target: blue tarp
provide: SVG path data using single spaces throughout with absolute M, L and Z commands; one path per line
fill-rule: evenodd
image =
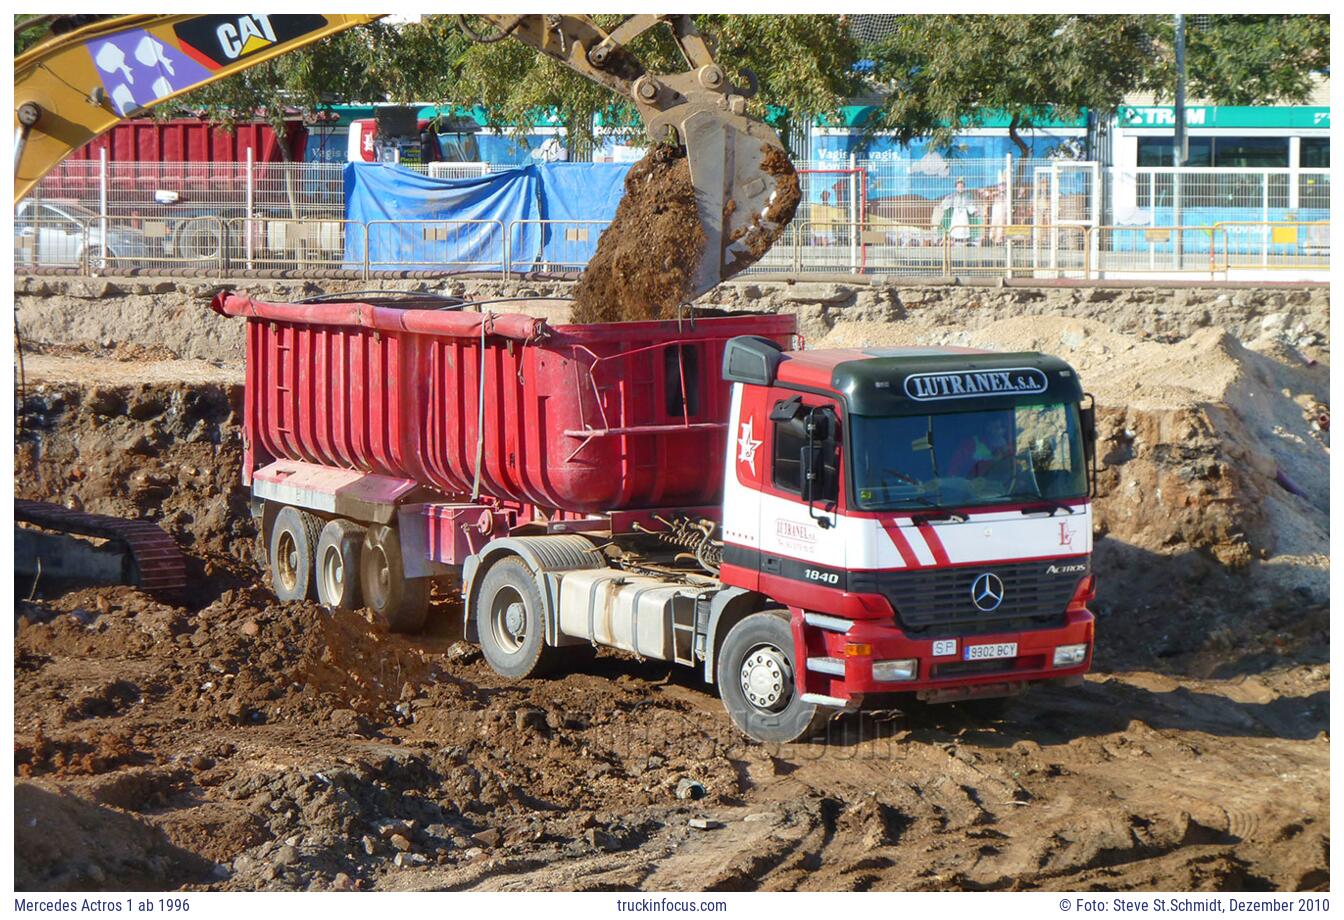
M 347 226 L 345 256 L 348 269 L 364 266 L 366 250 L 364 224 L 369 222 L 367 255 L 370 266 L 385 270 L 452 270 L 501 271 L 504 243 L 513 221 L 535 221 L 539 218 L 540 194 L 538 174 L 533 166 L 474 178 L 439 179 L 393 165 L 350 163 L 343 170 Z M 514 242 L 521 252 L 535 252 L 541 245 L 537 225 L 520 225 Z M 500 223 L 465 224 L 461 221 L 496 221 Z M 381 221 L 405 221 L 414 223 L 374 223 Z
M 611 221 L 624 191 L 624 180 L 632 164 L 596 163 L 551 163 L 536 166 L 541 182 L 541 213 L 544 220 L 556 222 L 545 225 L 539 263 L 563 266 L 586 264 L 596 250 L 597 241 L 605 223 Z M 583 221 L 600 221 L 604 224 L 588 224 Z
M 367 257 L 372 268 L 391 270 L 429 270 L 437 268 L 488 271 L 499 271 L 503 252 L 502 239 L 508 236 L 511 268 L 523 272 L 540 265 L 559 267 L 585 264 L 594 252 L 602 226 L 583 221 L 611 221 L 624 190 L 623 182 L 631 164 L 587 163 L 554 163 L 533 165 L 476 178 L 439 180 L 412 170 L 385 164 L 352 163 L 345 166 L 344 181 L 347 225 L 345 257 L 348 268 L 361 267 L 365 259 L 364 222 L 407 221 L 401 224 L 370 223 Z M 471 220 L 499 221 L 498 226 L 452 223 Z M 541 220 L 558 222 L 550 224 L 522 223 Z

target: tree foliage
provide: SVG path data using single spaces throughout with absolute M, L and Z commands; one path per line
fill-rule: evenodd
M 975 125 L 994 113 L 1009 117 L 1012 139 L 1026 152 L 1018 131 L 1032 126 L 1046 113 L 1073 117 L 1084 108 L 1106 115 L 1135 92 L 1150 92 L 1164 102 L 1175 96 L 1172 16 L 1034 14 L 1030 15 L 928 15 L 901 17 L 892 33 L 862 49 L 872 64 L 871 80 L 878 95 L 876 111 L 865 127 L 894 133 L 904 141 L 926 136 L 945 144 L 960 126 Z M 1311 71 L 1328 71 L 1329 27 L 1327 16 L 1262 15 L 1258 16 L 1198 16 L 1187 31 L 1187 74 L 1189 98 L 1205 98 L 1217 104 L 1262 104 L 1305 100 L 1312 87 Z

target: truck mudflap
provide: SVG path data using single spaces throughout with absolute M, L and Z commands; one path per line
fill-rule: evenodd
M 792 618 L 799 659 L 807 664 L 798 674 L 799 691 L 837 706 L 868 694 L 912 693 L 931 702 L 1013 695 L 1036 683 L 1080 680 L 1091 666 L 1095 624 L 1093 614 L 1079 607 L 1068 611 L 1058 628 L 954 637 L 910 637 L 889 621 L 850 620 L 794 610 Z

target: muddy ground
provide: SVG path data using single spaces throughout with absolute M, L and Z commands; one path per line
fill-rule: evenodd
M 236 366 L 48 346 L 28 353 L 24 427 L 16 451 L 16 492 L 102 512 L 156 517 L 191 554 L 192 591 L 178 606 L 127 589 L 20 584 L 16 606 L 16 885 L 22 889 L 1105 889 L 1291 890 L 1328 888 L 1328 486 L 1315 478 L 1328 460 L 1328 343 L 1278 322 L 1247 322 L 1259 338 L 1218 333 L 1127 341 L 1111 330 L 1031 323 L 979 330 L 1002 347 L 1025 347 L 1028 333 L 1079 366 L 1089 384 L 1118 367 L 1100 392 L 1106 473 L 1098 506 L 1098 653 L 1085 687 L 1036 689 L 996 718 L 918 705 L 835 721 L 824 741 L 771 747 L 743 741 L 695 673 L 606 652 L 559 679 L 512 684 L 498 679 L 460 637 L 460 608 L 440 597 L 424 637 L 392 637 L 358 617 L 276 602 L 259 579 L 239 475 L 241 386 Z M 854 333 L 865 340 L 960 337 L 962 331 L 893 325 Z M 699 816 L 721 825 L 703 831 L 687 824 Z M 1305 498 L 1277 484 L 1282 469 Z M 704 797 L 679 798 L 691 780 Z M 1152 380 L 1164 362 L 1178 372 Z

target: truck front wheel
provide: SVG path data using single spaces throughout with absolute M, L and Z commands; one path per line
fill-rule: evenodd
M 512 556 L 495 563 L 485 572 L 475 598 L 476 625 L 483 656 L 494 671 L 504 677 L 516 679 L 538 676 L 552 669 L 555 663 L 556 649 L 546 646 L 543 601 L 534 574 L 519 557 Z
M 359 579 L 365 604 L 373 613 L 376 619 L 385 624 L 390 631 L 398 633 L 415 633 L 423 628 L 428 612 L 429 580 L 425 578 L 406 578 L 399 538 L 396 529 L 385 525 L 375 525 L 366 530 L 361 550 Z
M 752 739 L 764 742 L 787 743 L 807 737 L 823 725 L 829 716 L 829 711 L 803 701 L 796 687 L 797 664 L 795 660 L 794 644 L 787 613 L 776 610 L 753 614 L 740 621 L 728 632 L 718 656 L 717 675 L 720 697 L 734 725 Z

